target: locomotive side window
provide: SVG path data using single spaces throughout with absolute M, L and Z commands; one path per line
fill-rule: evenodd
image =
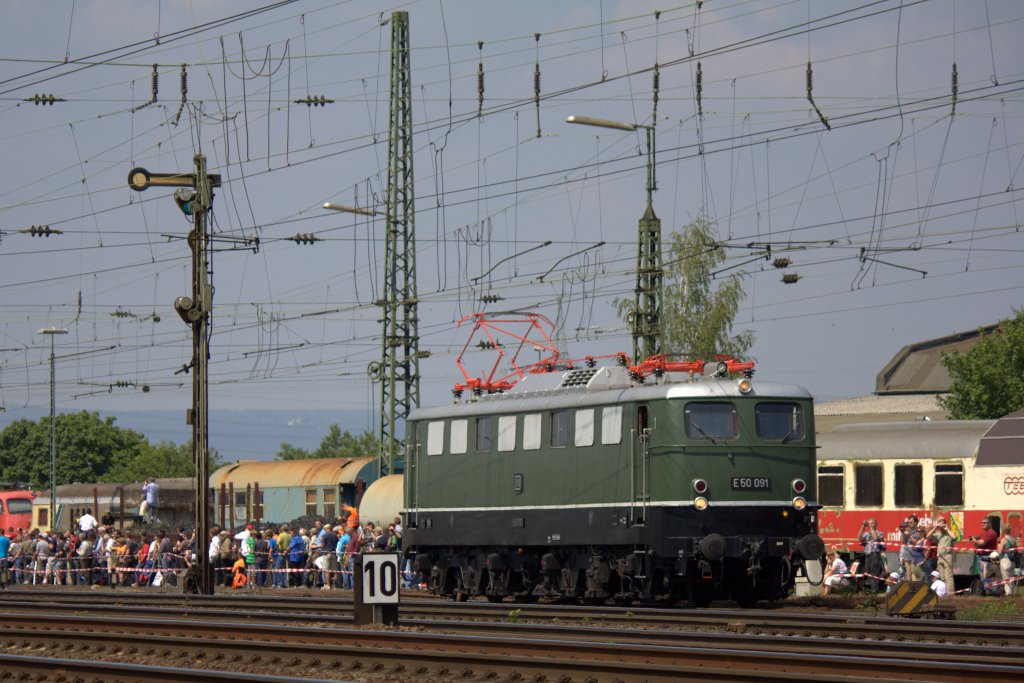
M 785 402 L 783 403 L 760 403 L 755 406 L 755 425 L 758 436 L 765 440 L 780 440 L 784 442 L 802 439 L 804 435 L 804 428 L 801 407 L 796 403 Z
M 542 415 L 538 413 L 524 415 L 523 428 L 523 450 L 539 450 L 541 446 L 542 420 Z
M 568 444 L 568 411 L 554 411 L 550 413 L 550 445 L 553 447 L 566 447 Z
M 493 419 L 489 416 L 475 419 L 476 438 L 475 443 L 475 451 L 481 453 L 490 452 L 492 448 L 493 436 Z
M 939 506 L 962 506 L 964 501 L 963 488 L 963 464 L 935 464 L 935 490 L 934 505 Z
M 622 406 L 614 406 L 602 408 L 601 426 L 602 436 L 601 440 L 602 444 L 617 444 L 621 443 L 622 429 Z
M 922 474 L 922 466 L 918 464 L 894 465 L 894 502 L 896 507 L 921 507 L 923 499 Z
M 882 465 L 874 465 L 856 464 L 855 469 L 855 505 L 861 507 L 880 507 L 883 503 L 883 470 Z
M 577 447 L 584 446 L 592 446 L 594 442 L 594 409 L 582 409 L 576 411 L 575 418 L 575 438 L 574 442 Z
M 685 427 L 687 436 L 692 438 L 703 439 L 713 442 L 719 439 L 732 439 L 738 436 L 738 418 L 736 408 L 730 403 L 705 403 L 691 402 L 686 405 L 685 412 Z
M 500 416 L 498 422 L 498 449 L 501 453 L 515 450 L 516 438 L 516 416 Z
M 434 421 L 427 424 L 427 455 L 439 455 L 443 453 L 444 447 L 444 421 Z
M 450 424 L 450 439 L 449 452 L 455 454 L 463 454 L 467 452 L 467 446 L 468 440 L 467 436 L 468 428 L 468 421 L 464 419 L 452 420 Z
M 844 506 L 845 477 L 843 465 L 835 466 L 823 466 L 818 467 L 818 502 L 824 506 Z

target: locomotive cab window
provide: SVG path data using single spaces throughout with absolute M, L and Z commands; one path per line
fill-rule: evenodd
M 483 453 L 490 452 L 492 448 L 493 436 L 493 420 L 490 416 L 486 417 L 476 418 L 475 422 L 476 436 L 475 446 L 476 452 Z
M 773 402 L 771 403 L 760 403 L 755 406 L 755 423 L 757 435 L 764 440 L 776 440 L 784 442 L 803 439 L 804 431 L 802 412 L 799 404 L 790 402 Z
M 553 447 L 566 447 L 568 444 L 568 411 L 554 411 L 550 413 L 550 445 Z
M 917 508 L 922 506 L 923 497 L 922 476 L 922 466 L 918 464 L 894 465 L 894 503 L 896 507 L 912 507 Z
M 854 468 L 855 476 L 855 505 L 859 507 L 881 507 L 883 503 L 883 465 L 856 464 Z
M 711 441 L 735 439 L 738 435 L 738 416 L 735 407 L 730 403 L 708 403 L 692 402 L 687 404 L 684 412 L 685 418 L 685 428 L 687 436 L 694 439 L 701 439 Z
M 818 502 L 824 506 L 844 506 L 845 477 L 843 465 L 829 466 L 822 465 L 818 467 Z
M 959 463 L 953 464 L 935 464 L 935 488 L 934 505 L 939 506 L 962 506 L 964 502 L 963 487 L 963 465 Z
M 16 498 L 7 500 L 7 512 L 10 514 L 21 514 L 30 513 L 32 509 L 32 501 L 29 499 Z M 0 506 L 2 506 L 2 502 L 0 502 Z

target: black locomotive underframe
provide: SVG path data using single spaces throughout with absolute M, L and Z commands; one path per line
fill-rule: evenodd
M 725 506 L 698 511 L 690 506 L 652 506 L 423 512 L 411 514 L 404 540 L 434 591 L 459 599 L 481 594 L 495 600 L 509 596 L 527 600 L 546 595 L 585 600 L 614 599 L 656 601 L 687 599 L 701 605 L 718 598 L 733 598 L 745 603 L 782 597 L 791 591 L 796 563 L 801 560 L 800 539 L 815 533 L 814 512 L 782 506 Z

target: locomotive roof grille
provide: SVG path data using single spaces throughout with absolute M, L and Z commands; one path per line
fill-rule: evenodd
M 591 380 L 598 372 L 598 368 L 586 368 L 567 371 L 558 387 L 559 388 L 584 387 L 588 385 Z

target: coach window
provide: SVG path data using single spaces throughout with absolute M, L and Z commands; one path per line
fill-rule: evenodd
M 827 466 L 823 465 L 818 467 L 818 502 L 823 506 L 844 506 L 845 477 L 843 466 Z
M 922 478 L 922 466 L 918 464 L 894 465 L 894 503 L 896 507 L 912 507 L 917 508 L 921 507 L 923 499 Z
M 333 519 L 336 515 L 336 490 L 332 488 L 324 488 L 322 491 L 324 505 L 323 508 L 323 516 Z M 259 517 L 262 517 L 262 500 L 261 503 L 261 512 Z M 264 493 L 261 489 L 260 496 L 262 498 Z
M 475 419 L 475 427 L 476 431 L 475 444 L 475 452 L 482 453 L 490 452 L 492 448 L 493 436 L 493 418 L 489 416 Z
M 498 420 L 498 450 L 501 452 L 507 452 L 515 450 L 516 438 L 516 416 L 500 416 Z
M 594 419 L 595 413 L 594 409 L 583 409 L 575 411 L 575 434 L 574 443 L 576 447 L 587 446 L 592 446 L 594 443 Z
M 234 491 L 234 506 L 237 508 L 242 508 L 246 507 L 248 503 L 247 496 L 246 492 L 242 491 Z
M 855 505 L 859 507 L 880 507 L 883 503 L 883 470 L 882 465 L 874 465 L 856 464 L 855 468 Z
M 541 446 L 542 422 L 542 415 L 539 413 L 524 415 L 523 426 L 523 450 L 539 450 Z
M 468 420 L 463 419 L 452 420 L 450 424 L 450 438 L 449 451 L 453 454 L 463 454 L 467 452 L 468 436 L 467 437 L 468 427 Z
M 687 404 L 684 412 L 686 433 L 688 437 L 696 439 L 703 439 L 714 442 L 720 439 L 725 440 L 732 439 L 738 436 L 738 418 L 736 408 L 730 403 L 706 403 L 692 402 Z
M 935 464 L 935 488 L 934 505 L 939 506 L 949 506 L 958 507 L 964 504 L 963 488 L 963 464 Z
M 550 445 L 553 447 L 566 447 L 568 443 L 568 411 L 554 411 L 550 413 Z
M 309 516 L 317 516 L 317 490 L 313 488 L 311 489 L 305 489 L 305 514 Z
M 799 404 L 787 402 L 779 403 L 760 403 L 755 406 L 755 423 L 757 435 L 764 440 L 778 440 L 784 442 L 803 439 L 804 429 L 801 409 Z
M 601 444 L 617 444 L 621 443 L 622 427 L 622 406 L 614 406 L 602 408 L 601 425 Z

